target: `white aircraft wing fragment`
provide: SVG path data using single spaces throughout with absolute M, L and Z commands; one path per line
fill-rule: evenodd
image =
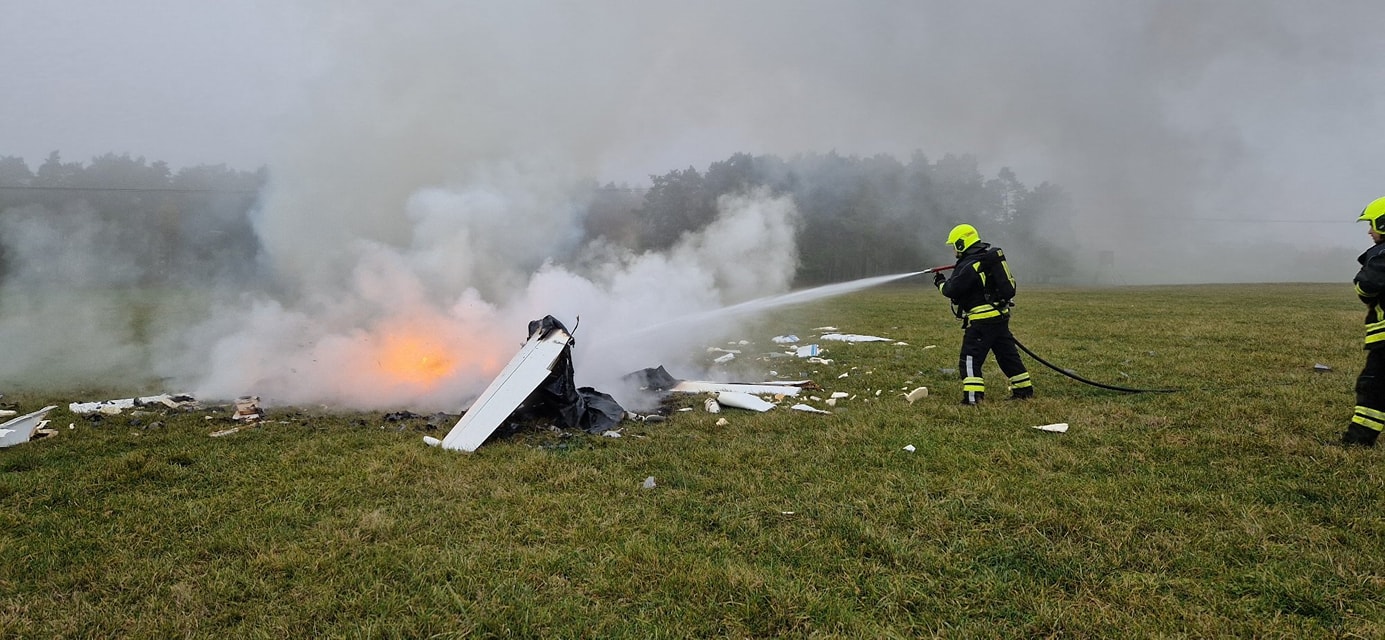
M 542 337 L 537 334 L 531 337 L 515 356 L 477 399 L 443 440 L 442 448 L 474 452 L 532 392 L 550 375 L 553 365 L 571 340 L 571 335 L 559 328 Z
M 16 417 L 0 425 L 0 449 L 28 442 L 47 413 L 56 408 L 56 406 L 49 406 L 34 412 Z

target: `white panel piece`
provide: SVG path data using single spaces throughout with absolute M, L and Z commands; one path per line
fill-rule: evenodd
M 683 381 L 672 387 L 671 391 L 685 393 L 704 393 L 735 392 L 755 394 L 763 394 L 797 396 L 801 389 L 799 385 L 806 384 L 808 381 L 799 381 L 780 383 L 771 382 L 754 384 L 706 382 L 701 381 Z
M 717 400 L 722 406 L 738 408 L 761 412 L 767 411 L 775 407 L 775 405 L 756 396 L 748 393 L 729 391 L 724 391 L 717 394 Z
M 452 450 L 475 451 L 532 392 L 550 375 L 553 365 L 572 339 L 566 331 L 555 329 L 546 337 L 532 336 L 515 356 L 477 399 L 443 440 L 442 448 Z
M 820 336 L 821 340 L 851 342 L 890 342 L 892 339 L 882 337 L 856 334 L 848 334 L 833 333 Z
M 43 420 L 46 414 L 57 407 L 49 406 L 37 411 L 14 418 L 0 425 L 0 449 L 28 442 Z

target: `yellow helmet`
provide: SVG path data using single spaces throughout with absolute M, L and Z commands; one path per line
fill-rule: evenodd
M 959 224 L 952 229 L 948 236 L 947 243 L 953 246 L 957 252 L 962 252 L 980 240 L 978 232 L 972 225 L 966 224 Z M 1385 212 L 1385 204 L 1382 204 L 1382 212 Z
M 1373 201 L 1366 206 L 1362 213 L 1357 219 L 1357 221 L 1369 221 L 1373 230 L 1379 233 L 1385 233 L 1385 197 L 1381 197 Z

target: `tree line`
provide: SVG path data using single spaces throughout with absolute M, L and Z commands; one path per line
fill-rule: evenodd
M 947 154 L 934 162 L 917 152 L 906 163 L 885 154 L 864 157 L 831 154 L 805 154 L 786 159 L 771 155 L 736 154 L 701 171 L 691 167 L 651 177 L 652 186 L 634 200 L 629 191 L 608 183 L 604 189 L 613 195 L 597 200 L 588 219 L 588 235 L 603 235 L 633 249 L 661 249 L 672 245 L 685 233 L 703 228 L 714 219 L 719 196 L 760 188 L 791 196 L 802 216 L 797 235 L 800 253 L 797 284 L 813 285 L 916 270 L 953 261 L 945 242 L 948 231 L 957 223 L 970 223 L 981 229 L 983 239 L 1005 247 L 1008 256 L 1026 263 L 1025 277 L 1031 281 L 1060 280 L 1073 277 L 1072 246 L 1064 247 L 1043 238 L 1072 238 L 1070 200 L 1059 186 L 1047 182 L 1031 188 L 1021 183 L 1013 171 L 1005 167 L 989 178 L 983 175 L 974 156 Z
M 983 175 L 974 156 L 948 154 L 933 162 L 918 152 L 905 162 L 885 154 L 861 157 L 830 153 L 783 157 L 737 153 L 700 171 L 693 167 L 652 176 L 646 189 L 590 182 L 583 228 L 588 240 L 602 239 L 635 251 L 662 250 L 713 222 L 719 197 L 759 189 L 791 197 L 801 214 L 796 231 L 800 255 L 796 281 L 803 286 L 918 270 L 953 260 L 944 240 L 952 225 L 966 221 L 979 227 L 985 240 L 1004 246 L 1012 261 L 1025 263 L 1024 279 L 1031 281 L 1069 278 L 1073 269 L 1069 251 L 1042 241 L 1041 229 L 1058 238 L 1069 217 L 1069 200 L 1061 188 L 1046 182 L 1030 189 L 1008 168 L 991 177 Z M 138 284 L 166 284 L 203 278 L 253 274 L 259 247 L 250 218 L 259 193 L 269 178 L 268 170 L 240 171 L 221 165 L 203 165 L 173 170 L 166 163 L 110 153 L 93 158 L 90 163 L 66 162 L 54 151 L 34 170 L 20 157 L 0 156 L 0 234 L 17 221 L 56 216 L 95 221 L 112 244 L 130 253 L 140 275 Z M 12 243 L 0 237 L 0 277 L 15 269 Z

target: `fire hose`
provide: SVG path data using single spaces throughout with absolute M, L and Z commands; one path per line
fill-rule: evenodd
M 1179 389 L 1138 389 L 1106 384 L 1087 379 L 1051 363 L 1039 356 L 1015 338 L 1016 346 L 1038 362 L 1051 369 L 1065 376 L 1088 385 L 1110 390 L 1131 393 L 1170 393 L 1179 391 Z M 956 265 L 942 265 L 924 270 L 920 273 L 938 273 L 953 269 Z

